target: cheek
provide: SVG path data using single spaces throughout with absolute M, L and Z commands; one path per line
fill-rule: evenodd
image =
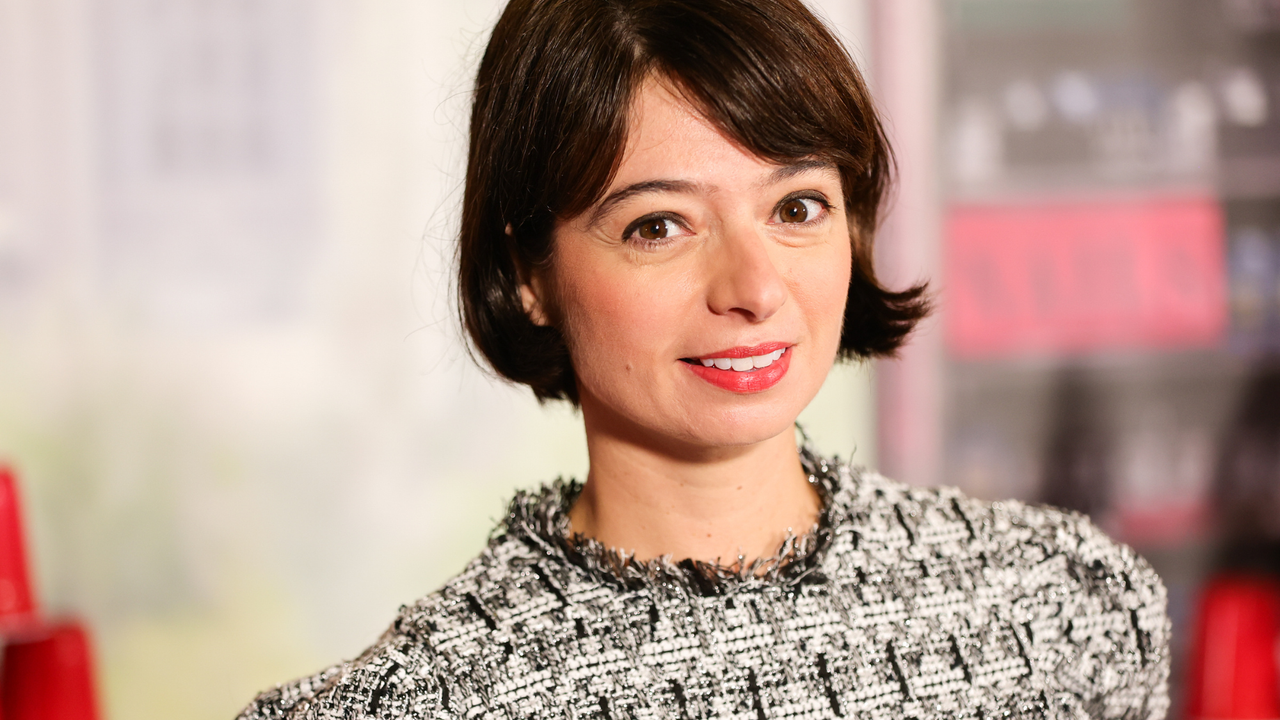
M 846 243 L 842 249 L 838 244 L 832 247 L 831 252 L 810 258 L 799 267 L 794 292 L 813 332 L 821 337 L 821 341 L 830 345 L 833 352 L 838 342 L 843 323 L 851 274 L 851 251 Z
M 659 273 L 609 272 L 608 268 L 596 267 L 564 275 L 560 286 L 561 308 L 565 322 L 565 334 L 576 369 L 582 378 L 623 371 L 632 372 L 650 360 L 664 360 L 676 335 L 676 322 L 689 315 L 683 311 L 688 284 L 679 278 L 659 277 Z

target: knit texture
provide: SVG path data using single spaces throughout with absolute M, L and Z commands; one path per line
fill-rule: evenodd
M 805 452 L 801 457 L 825 505 L 817 527 L 787 541 L 774 558 L 730 567 L 662 559 L 642 562 L 569 533 L 567 511 L 582 486 L 559 482 L 516 496 L 485 550 L 443 588 L 406 607 L 377 643 L 355 659 L 260 694 L 239 720 L 395 718 L 744 718 L 984 718 L 1163 718 L 1168 705 L 1169 633 L 1164 586 L 1145 561 L 1077 514 L 1014 502 L 978 502 L 951 488 L 918 489 Z

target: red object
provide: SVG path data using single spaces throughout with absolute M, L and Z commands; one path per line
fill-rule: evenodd
M 29 578 L 22 521 L 14 473 L 6 466 L 0 464 L 0 627 L 27 620 L 34 613 L 35 604 Z
M 98 718 L 89 642 L 85 631 L 77 622 L 69 621 L 44 628 L 28 637 L 10 640 L 5 649 L 3 661 L 3 705 L 4 720 L 94 720 Z
M 1107 349 L 1210 347 L 1219 343 L 1227 328 L 1224 221 L 1218 201 L 1208 195 L 1140 199 L 963 206 L 953 209 L 947 221 L 946 272 L 943 293 L 949 347 L 958 357 L 987 357 L 1030 354 L 1068 354 Z
M 764 391 L 777 385 L 788 371 L 791 354 L 789 346 L 772 343 L 760 347 L 773 348 L 758 353 L 762 355 L 777 349 L 785 350 L 781 356 L 767 367 L 746 371 L 722 370 L 714 366 L 708 367 L 698 364 L 686 364 L 690 371 L 702 379 L 718 387 L 740 394 L 750 394 Z M 740 354 L 741 350 L 736 348 L 721 355 L 717 354 L 707 357 L 730 358 L 750 357 L 750 355 Z
M 1274 720 L 1280 716 L 1280 660 L 1276 657 L 1280 640 L 1280 583 L 1269 578 L 1225 575 L 1212 580 L 1206 589 L 1201 601 L 1186 686 L 1188 690 L 1187 717 L 1191 720 Z

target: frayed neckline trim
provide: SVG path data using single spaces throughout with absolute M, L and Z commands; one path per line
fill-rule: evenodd
M 707 596 L 770 588 L 793 589 L 805 584 L 823 580 L 818 568 L 844 512 L 836 500 L 841 478 L 836 463 L 819 457 L 806 447 L 800 451 L 801 462 L 823 505 L 817 522 L 803 534 L 788 533 L 775 554 L 747 562 L 742 558 L 732 565 L 686 559 L 674 562 L 669 556 L 640 561 L 627 551 L 607 547 L 597 540 L 570 531 L 568 511 L 582 490 L 581 481 L 559 479 L 536 490 L 518 492 L 510 503 L 506 518 L 495 531 L 494 543 L 507 534 L 522 539 L 553 560 L 576 568 L 592 580 L 633 590 L 649 588 L 658 591 Z

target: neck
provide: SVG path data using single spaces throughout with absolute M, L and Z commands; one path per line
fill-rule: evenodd
M 613 548 L 634 554 L 637 559 L 646 560 L 666 555 L 677 561 L 687 558 L 728 565 L 774 555 L 789 532 L 800 535 L 817 521 L 821 506 L 820 497 L 807 481 L 791 429 L 758 443 L 727 448 L 664 448 L 636 440 L 634 434 L 610 432 L 608 428 L 594 427 L 585 413 L 590 468 L 587 482 L 569 514 L 571 529 Z

